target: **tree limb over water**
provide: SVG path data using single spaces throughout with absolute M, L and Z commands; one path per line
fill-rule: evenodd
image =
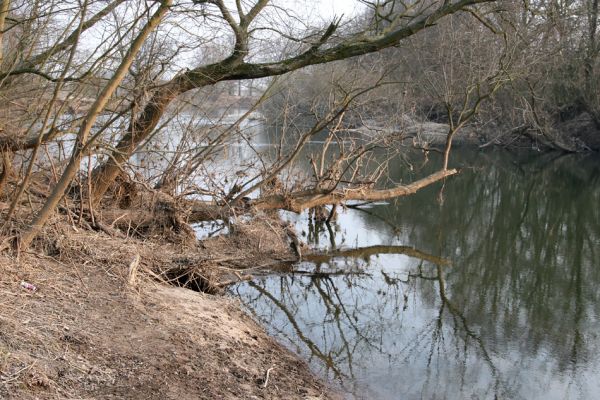
M 158 192 L 151 194 L 152 200 L 142 200 L 146 203 L 153 203 L 152 207 L 144 209 L 114 210 L 105 210 L 104 215 L 109 224 L 117 221 L 119 226 L 126 228 L 132 226 L 145 226 L 154 222 L 157 218 L 166 216 L 171 217 L 178 214 L 183 215 L 185 220 L 189 223 L 194 223 L 213 220 L 229 220 L 232 216 L 263 210 L 276 210 L 280 209 L 299 212 L 322 205 L 335 204 L 341 204 L 353 200 L 376 201 L 386 200 L 413 194 L 419 190 L 436 182 L 458 173 L 456 169 L 435 172 L 410 184 L 397 186 L 389 189 L 343 188 L 328 193 L 316 190 L 308 190 L 268 196 L 254 200 L 248 200 L 245 204 L 236 207 L 226 204 L 221 205 L 211 202 L 189 199 L 174 198 L 164 193 Z M 390 253 L 400 251 L 404 254 L 442 265 L 448 264 L 448 262 L 433 256 L 428 256 L 423 253 L 408 247 L 392 247 Z M 348 251 L 348 255 L 335 253 L 331 256 L 353 256 L 358 249 Z M 378 253 L 377 246 L 371 249 L 373 254 Z
M 450 169 L 448 170 L 441 170 L 407 185 L 401 185 L 388 189 L 371 189 L 363 187 L 357 188 L 344 188 L 332 191 L 322 190 L 308 190 L 289 194 L 273 195 L 261 198 L 251 204 L 259 209 L 272 209 L 277 208 L 297 212 L 314 207 L 331 204 L 339 204 L 350 201 L 381 201 L 409 195 L 415 193 L 419 190 L 443 179 L 458 173 L 457 169 Z
M 394 47 L 428 28 L 435 27 L 442 19 L 495 0 L 418 0 L 410 4 L 386 2 L 389 14 L 384 23 L 365 14 L 352 21 L 334 17 L 329 24 L 319 24 L 288 34 L 289 22 L 285 16 L 294 18 L 292 10 L 265 0 L 232 3 L 218 0 L 177 3 L 165 0 L 138 8 L 133 1 L 113 0 L 102 5 L 91 2 L 88 16 L 85 7 L 73 16 L 67 9 L 57 9 L 57 18 L 48 20 L 59 27 L 57 37 L 49 37 L 44 47 L 38 43 L 37 31 L 28 38 L 25 31 L 14 34 L 22 41 L 24 49 L 10 45 L 12 59 L 4 56 L 7 69 L 0 65 L 0 87 L 13 88 L 34 70 L 53 79 L 43 80 L 35 76 L 34 87 L 43 81 L 53 94 L 49 105 L 39 87 L 23 103 L 38 97 L 36 105 L 45 117 L 43 123 L 33 117 L 22 139 L 0 138 L 3 150 L 13 152 L 34 148 L 28 171 L 37 163 L 37 150 L 56 138 L 54 128 L 64 120 L 77 121 L 77 140 L 61 171 L 52 171 L 55 177 L 45 204 L 29 221 L 27 233 L 20 235 L 21 246 L 26 247 L 39 233 L 80 174 L 81 165 L 85 157 L 90 159 L 87 174 L 81 173 L 88 188 L 78 194 L 91 215 L 111 186 L 118 186 L 117 176 L 129 174 L 127 163 L 135 152 L 148 145 L 175 115 L 190 117 L 178 108 L 208 87 L 234 80 L 245 81 L 278 76 L 304 68 L 371 54 Z M 282 209 L 297 212 L 314 207 L 351 201 L 379 201 L 407 195 L 456 173 L 445 164 L 442 170 L 409 184 L 380 190 L 388 161 L 400 152 L 391 142 L 370 137 L 368 143 L 357 141 L 332 157 L 331 148 L 345 139 L 339 133 L 345 113 L 373 89 L 397 83 L 385 68 L 366 73 L 365 80 L 355 79 L 351 88 L 336 84 L 328 102 L 321 104 L 316 98 L 310 116 L 317 120 L 312 129 L 282 141 L 276 161 L 263 158 L 255 162 L 254 169 L 238 164 L 230 176 L 218 177 L 203 163 L 207 158 L 194 159 L 197 154 L 204 156 L 203 147 L 216 148 L 214 135 L 200 138 L 185 135 L 175 149 L 161 148 L 163 161 L 174 164 L 184 164 L 183 153 L 194 161 L 187 175 L 177 176 L 169 194 L 177 198 L 180 180 L 191 182 L 211 199 L 211 204 L 192 207 L 192 214 L 221 216 L 251 209 L 262 210 Z M 296 181 L 289 177 L 286 188 L 265 188 L 287 170 L 309 140 L 325 131 L 332 132 L 322 153 L 320 165 L 312 158 L 315 176 Z M 224 29 L 218 33 L 231 40 L 232 47 L 222 46 L 217 53 L 206 55 L 214 38 L 183 24 L 189 16 L 193 28 Z M 107 30 L 103 43 L 90 50 L 80 45 L 98 25 Z M 396 153 L 374 167 L 374 172 L 360 173 L 375 162 L 374 150 L 386 145 Z M 187 58 L 188 68 L 178 68 L 178 56 L 197 46 L 201 51 Z M 251 146 L 252 141 L 237 126 L 228 135 Z M 136 11 L 112 25 L 117 10 L 127 6 Z M 114 118 L 113 105 L 130 104 L 125 112 Z M 260 47 L 261 40 L 280 39 L 286 43 Z M 32 6 L 32 19 L 45 21 L 36 6 Z M 276 37 L 266 39 L 257 33 L 271 28 Z M 193 180 L 203 173 L 208 189 Z M 288 47 L 285 40 L 295 36 L 297 45 Z M 83 115 L 77 115 L 84 104 L 92 103 Z M 18 193 L 24 192 L 28 185 L 26 176 Z M 59 57 L 66 51 L 71 51 L 65 63 Z M 1 31 L 18 32 L 16 24 Z M 19 21 L 22 16 L 10 14 L 10 21 Z M 245 201 L 259 191 L 259 200 Z M 284 144 L 295 149 L 285 155 Z M 39 135 L 30 135 L 40 125 Z M 72 76 L 82 76 L 85 80 L 73 80 Z M 228 186 L 227 179 L 236 183 Z M 24 109 L 27 104 L 16 104 Z
M 180 95 L 194 89 L 210 86 L 222 81 L 255 79 L 280 75 L 306 67 L 335 61 L 376 52 L 397 45 L 404 40 L 433 25 L 441 19 L 477 4 L 494 2 L 490 0 L 466 0 L 435 2 L 440 3 L 437 8 L 433 5 L 415 16 L 409 16 L 399 13 L 390 28 L 379 34 L 371 34 L 366 31 L 361 34 L 354 35 L 328 47 L 329 40 L 338 27 L 339 21 L 332 23 L 324 32 L 320 40 L 303 53 L 274 62 L 260 63 L 247 63 L 245 59 L 248 55 L 250 35 L 249 27 L 252 22 L 265 8 L 269 2 L 261 0 L 245 15 L 240 12 L 239 22 L 234 20 L 221 0 L 216 2 L 223 19 L 228 23 L 235 34 L 235 46 L 231 55 L 219 62 L 194 68 L 178 75 L 155 91 L 143 110 L 137 118 L 133 120 L 108 160 L 94 171 L 93 202 L 98 203 L 110 185 L 120 173 L 122 166 L 131 156 L 140 143 L 144 141 L 152 132 L 172 101 Z M 410 21 L 403 26 L 398 27 L 408 16 Z

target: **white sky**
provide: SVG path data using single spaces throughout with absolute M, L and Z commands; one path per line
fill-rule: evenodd
M 357 0 L 281 0 L 279 1 L 275 0 L 275 3 L 292 9 L 301 16 L 308 16 L 322 20 L 330 21 L 335 16 L 339 17 L 343 14 L 345 20 L 357 14 L 363 7 Z
M 292 15 L 283 22 L 283 32 L 287 28 L 296 27 L 301 30 L 304 26 L 298 21 L 302 21 L 308 26 L 324 26 L 333 21 L 334 17 L 343 17 L 342 24 L 351 20 L 359 14 L 365 7 L 357 0 L 271 0 L 271 5 L 291 11 Z M 105 32 L 105 25 L 100 24 L 84 34 L 81 48 L 99 53 L 102 49 L 95 49 L 104 42 L 106 32 L 111 32 L 111 27 Z M 188 68 L 197 64 L 198 53 L 195 49 L 182 51 L 173 65 L 174 69 L 178 71 L 184 68 Z M 180 24 L 191 32 L 200 33 L 207 30 L 211 32 L 205 36 L 210 38 L 216 31 L 214 26 L 195 25 L 198 21 L 192 21 L 191 25 Z M 231 34 L 226 26 L 222 23 L 216 25 L 222 34 Z M 235 3 L 231 0 L 225 1 L 235 13 Z M 125 7 L 120 7 L 118 13 L 131 12 Z M 248 0 L 248 4 L 252 4 L 257 0 Z M 263 24 L 268 24 L 269 20 L 264 20 Z M 294 20 L 293 14 L 299 19 Z M 272 26 L 277 29 L 282 27 Z M 201 21 L 203 25 L 207 21 Z
M 317 4 L 318 10 L 324 15 L 332 16 L 334 15 L 339 16 L 342 14 L 348 16 L 356 14 L 358 9 L 362 8 L 358 2 L 354 0 L 319 0 L 311 2 Z

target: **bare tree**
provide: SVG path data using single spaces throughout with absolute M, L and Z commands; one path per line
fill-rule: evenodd
M 110 79 L 90 109 L 77 135 L 77 139 L 69 162 L 63 173 L 43 207 L 37 214 L 31 223 L 29 228 L 21 237 L 19 245 L 26 249 L 52 214 L 78 170 L 82 159 L 87 149 L 93 141 L 88 140 L 89 135 L 96 120 L 123 79 L 148 36 L 159 24 L 173 2 L 169 0 L 164 0 L 138 34 L 114 74 Z
M 442 18 L 476 4 L 490 2 L 486 0 L 436 1 L 432 2 L 417 1 L 416 12 L 398 14 L 388 28 L 379 33 L 362 32 L 335 41 L 331 41 L 339 26 L 339 21 L 333 22 L 319 36 L 301 48 L 299 53 L 281 60 L 259 63 L 246 62 L 250 57 L 252 35 L 257 28 L 252 25 L 268 5 L 269 0 L 258 0 L 246 11 L 239 2 L 233 11 L 221 0 L 196 2 L 207 8 L 216 8 L 220 18 L 227 23 L 235 38 L 234 44 L 231 54 L 221 61 L 212 64 L 200 66 L 178 75 L 155 91 L 142 112 L 133 120 L 109 159 L 94 171 L 94 202 L 98 203 L 110 185 L 119 173 L 123 165 L 143 140 L 150 135 L 171 102 L 178 96 L 190 90 L 212 85 L 221 81 L 245 79 L 254 79 L 284 74 L 311 65 L 315 65 L 374 52 L 396 45 L 406 38 L 434 24 Z
M 31 29 L 26 57 L 19 50 L 0 72 L 0 87 L 9 88 L 13 82 L 30 76 L 45 84 L 50 96 L 49 102 L 40 98 L 40 111 L 27 113 L 30 127 L 15 135 L 0 136 L 0 142 L 8 155 L 18 151 L 29 155 L 28 167 L 13 197 L 13 210 L 28 185 L 28 178 L 37 162 L 38 150 L 58 136 L 77 130 L 70 157 L 45 204 L 35 215 L 19 242 L 26 248 L 51 215 L 78 174 L 84 157 L 89 156 L 88 168 L 97 165 L 88 180 L 90 203 L 87 207 L 90 213 L 126 166 L 129 159 L 139 148 L 156 146 L 156 139 L 183 110 L 189 110 L 196 95 L 237 81 L 237 89 L 229 92 L 230 97 L 240 93 L 241 82 L 276 77 L 309 67 L 376 53 L 396 46 L 418 33 L 434 26 L 448 16 L 465 11 L 476 13 L 481 4 L 493 0 L 415 1 L 411 5 L 386 3 L 382 9 L 379 2 L 362 2 L 375 11 L 367 25 L 344 24 L 340 18 L 322 27 L 292 28 L 284 18 L 295 18 L 284 6 L 264 0 L 229 3 L 219 0 L 198 0 L 190 4 L 162 2 L 153 16 L 149 16 L 150 9 L 136 9 L 134 1 L 116 0 L 102 4 L 89 0 L 89 10 L 76 12 L 60 7 L 60 3 L 48 3 L 47 9 L 31 8 L 31 19 L 10 18 L 11 29 L 26 28 L 25 20 L 56 27 L 50 35 L 41 35 L 39 26 Z M 212 196 L 211 204 L 191 203 L 193 213 L 209 206 L 213 217 L 233 208 L 253 206 L 258 209 L 282 208 L 296 211 L 328 204 L 334 205 L 353 200 L 374 201 L 408 194 L 457 172 L 447 168 L 411 183 L 395 184 L 390 189 L 376 185 L 385 170 L 385 161 L 369 172 L 363 167 L 372 162 L 375 149 L 389 147 L 385 135 L 364 143 L 354 140 L 343 143 L 338 133 L 347 130 L 362 117 L 358 105 L 368 95 L 394 83 L 388 79 L 389 71 L 378 71 L 375 67 L 361 85 L 354 85 L 347 75 L 345 84 L 334 83 L 330 99 L 313 108 L 315 118 L 312 126 L 298 131 L 290 147 L 280 146 L 278 157 L 267 160 L 261 156 L 254 160 L 260 167 L 255 174 L 238 173 L 230 185 L 218 185 L 203 163 L 230 140 L 243 140 L 252 147 L 250 137 L 239 128 L 253 108 L 243 114 L 237 122 L 210 129 L 189 122 L 182 125 L 184 133 L 162 151 L 166 169 L 156 181 L 155 189 L 176 193 L 184 180 L 192 188 L 192 176 L 205 175 L 208 187 L 196 187 L 198 193 Z M 260 189 L 272 188 L 279 175 L 292 169 L 307 142 L 326 128 L 332 131 L 326 143 L 341 142 L 339 155 L 329 160 L 326 152 L 312 158 L 313 174 L 304 184 L 296 182 L 281 190 L 265 190 L 262 197 L 248 202 L 247 197 Z M 180 68 L 189 64 L 194 47 L 228 43 L 232 43 L 224 56 L 195 60 L 193 68 Z M 284 47 L 266 49 L 260 44 L 274 37 Z M 82 46 L 77 45 L 99 34 L 95 27 L 104 27 L 101 43 L 96 38 Z M 469 100 L 465 113 L 476 113 L 477 106 Z M 209 32 L 192 33 L 191 27 L 205 26 Z M 4 156 L 4 180 L 10 161 Z M 97 99 L 83 106 L 86 95 Z M 267 89 L 256 105 L 272 93 Z M 120 7 L 125 7 L 123 13 L 114 13 Z M 84 207 L 81 197 L 80 217 Z M 162 29 L 156 29 L 163 18 Z M 455 125 L 463 126 L 465 118 Z

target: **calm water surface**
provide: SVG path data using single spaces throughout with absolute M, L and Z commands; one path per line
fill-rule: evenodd
M 592 157 L 518 155 L 495 151 L 484 153 L 455 153 L 454 164 L 463 168 L 462 174 L 448 180 L 443 189 L 440 184 L 391 204 L 378 204 L 362 211 L 347 209 L 330 227 L 312 223 L 308 215 L 286 215 L 311 244 L 323 250 L 365 248 L 343 256 L 305 261 L 294 266 L 295 273 L 271 274 L 232 289 L 279 340 L 308 359 L 314 370 L 353 398 L 400 399 L 600 399 L 600 162 Z M 399 179 L 408 166 L 399 164 L 394 178 Z

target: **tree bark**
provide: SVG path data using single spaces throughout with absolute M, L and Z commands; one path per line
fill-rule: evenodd
M 6 18 L 8 14 L 10 4 L 10 0 L 0 0 L 0 71 L 2 70 L 3 58 L 3 39 L 5 28 L 5 24 Z

